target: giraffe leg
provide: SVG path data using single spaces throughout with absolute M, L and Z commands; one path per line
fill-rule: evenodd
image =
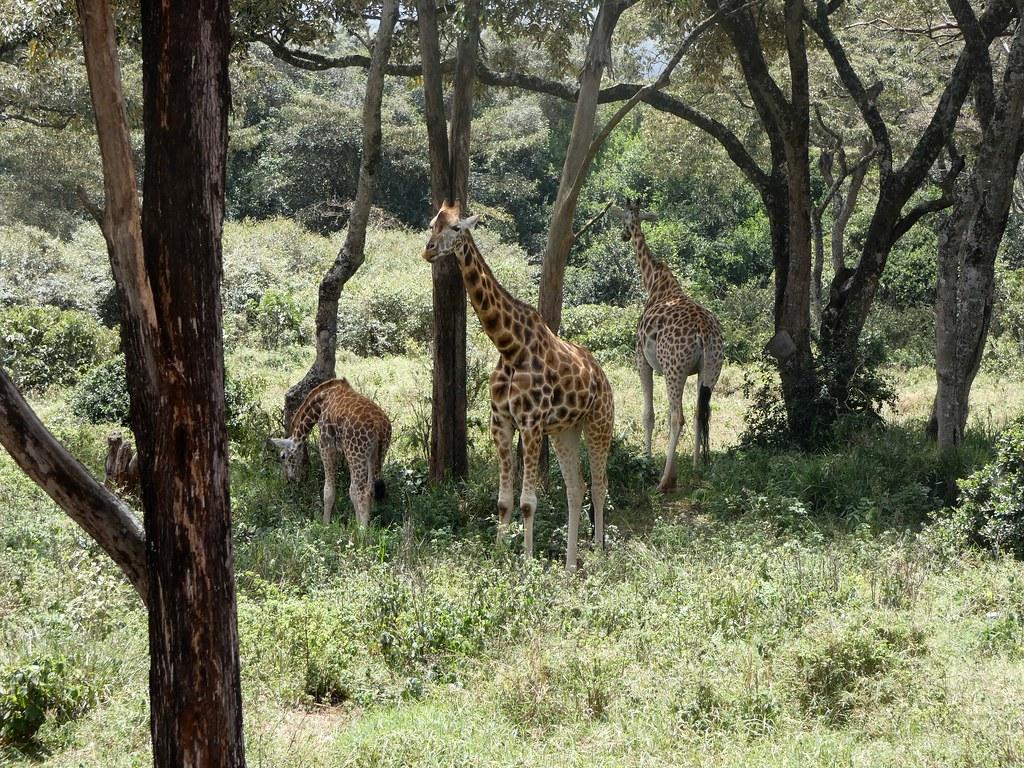
M 590 463 L 592 506 L 594 518 L 594 547 L 605 548 L 603 511 L 607 495 L 607 463 L 611 445 L 613 417 L 609 416 L 603 421 L 588 421 L 585 430 L 585 434 Z
M 337 457 L 338 447 L 335 439 L 329 435 L 323 434 L 320 441 L 321 455 L 325 477 L 323 493 L 323 523 L 329 525 L 336 498 L 337 464 Z
M 666 454 L 666 462 L 662 478 L 659 484 L 659 490 L 667 492 L 673 489 L 676 483 L 676 452 L 683 423 L 682 402 L 682 396 L 686 378 L 677 381 L 673 378 L 666 377 L 670 411 L 669 422 L 669 436 Z
M 520 507 L 523 517 L 524 541 L 524 553 L 527 558 L 533 558 L 533 534 L 534 516 L 537 506 L 537 497 L 536 490 L 538 482 L 540 452 L 543 439 L 542 430 L 537 426 L 522 426 L 521 431 L 523 442 L 523 481 L 520 499 Z
M 372 483 L 374 459 L 370 454 L 369 446 L 361 444 L 350 437 L 345 443 L 344 452 L 350 475 L 349 496 L 359 527 L 364 529 L 368 527 L 371 507 L 373 483 Z
M 645 455 L 650 458 L 652 454 L 652 436 L 655 420 L 655 415 L 653 401 L 653 369 L 641 352 L 637 354 L 637 364 L 640 378 L 643 401 L 643 411 L 642 415 L 645 435 L 644 442 Z
M 506 540 L 508 527 L 511 521 L 514 490 L 513 486 L 514 476 L 514 448 L 513 444 L 514 430 L 514 425 L 510 418 L 502 419 L 496 414 L 492 413 L 491 424 L 491 434 L 496 446 L 499 462 L 499 491 L 497 503 L 498 515 L 497 538 L 497 545 L 501 546 Z
M 578 536 L 579 518 L 585 489 L 585 485 L 580 462 L 579 448 L 580 444 L 580 432 L 578 428 L 550 436 L 551 443 L 556 455 L 565 485 L 568 505 L 568 537 L 566 557 L 566 570 L 571 572 L 576 570 L 578 555 Z

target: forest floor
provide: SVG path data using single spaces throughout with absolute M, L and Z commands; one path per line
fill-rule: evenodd
M 532 564 L 493 549 L 495 481 L 481 389 L 472 394 L 472 472 L 463 484 L 430 489 L 422 474 L 429 368 L 426 359 L 341 360 L 338 370 L 393 414 L 398 437 L 388 463 L 389 498 L 376 510 L 380 524 L 364 535 L 349 526 L 348 499 L 341 499 L 332 525 L 318 523 L 319 464 L 303 484 L 284 486 L 257 428 L 232 443 L 232 489 L 248 760 L 251 766 L 879 766 L 1010 766 L 1024 763 L 1024 574 L 1021 563 L 955 547 L 943 522 L 930 523 L 952 468 L 939 462 L 920 434 L 935 386 L 927 370 L 898 375 L 899 405 L 884 428 L 856 430 L 839 446 L 819 455 L 735 447 L 743 427 L 745 371 L 727 368 L 716 392 L 712 431 L 713 464 L 700 477 L 684 471 L 679 492 L 666 498 L 652 491 L 663 456 L 641 456 L 640 399 L 634 371 L 609 365 L 618 408 L 607 554 L 585 552 L 580 574 L 568 577 L 560 565 L 565 500 L 556 473 L 543 496 L 536 528 L 541 557 Z M 21 749 L 0 747 L 0 766 L 140 766 L 149 763 L 145 615 L 137 599 L 102 553 L 4 456 L 0 458 L 0 713 L 20 695 L 38 697 L 50 714 L 34 740 Z M 1020 383 L 983 374 L 975 388 L 971 436 L 958 467 L 973 467 L 989 456 L 993 432 L 1024 408 Z M 303 363 L 297 352 L 233 354 L 229 367 L 260 375 L 264 411 L 276 406 Z M 50 427 L 93 469 L 100 470 L 106 429 L 82 425 L 66 413 L 59 391 L 36 403 Z M 664 446 L 664 395 L 659 381 L 657 446 Z M 473 364 L 471 381 L 483 382 L 487 369 Z M 694 392 L 686 392 L 689 424 Z

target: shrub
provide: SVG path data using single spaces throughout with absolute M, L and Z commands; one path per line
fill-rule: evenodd
M 103 327 L 83 312 L 71 310 L 66 311 L 51 307 L 32 307 L 8 306 L 0 309 L 0 363 L 11 375 L 17 386 L 28 391 L 40 391 L 52 386 L 72 386 L 84 371 L 111 356 L 116 348 L 117 338 L 115 333 Z
M 0 740 L 15 745 L 25 745 L 33 738 L 49 716 L 59 723 L 73 719 L 83 712 L 88 703 L 87 687 L 69 667 L 64 659 L 45 657 L 25 664 L 8 667 L 0 672 Z
M 124 426 L 130 426 L 130 403 L 127 389 L 125 359 L 121 354 L 94 368 L 85 374 L 71 393 L 70 404 L 72 412 L 78 417 L 94 424 L 118 424 Z
M 269 289 L 257 301 L 249 305 L 247 313 L 251 326 L 255 329 L 264 348 L 273 349 L 306 342 L 308 335 L 305 331 L 304 320 L 310 313 L 291 292 Z
M 773 325 L 772 308 L 774 300 L 771 287 L 753 281 L 739 285 L 727 286 L 720 296 L 711 299 L 706 305 L 716 316 L 722 328 L 726 359 L 741 364 L 753 362 L 759 358 L 761 351 L 770 338 Z
M 339 305 L 338 345 L 362 357 L 375 357 L 406 354 L 417 348 L 425 348 L 430 338 L 432 318 L 430 300 L 414 291 L 384 285 L 376 292 L 360 295 L 349 293 L 343 295 Z
M 632 360 L 635 349 L 637 327 L 641 310 L 639 306 L 620 307 L 604 305 L 582 305 L 567 308 L 562 316 L 561 335 L 587 348 L 603 361 L 615 360 Z
M 837 630 L 827 631 L 823 637 L 809 637 L 807 647 L 796 654 L 795 659 L 797 669 L 796 698 L 802 709 L 809 714 L 820 717 L 833 724 L 840 724 L 846 721 L 853 710 L 863 700 L 865 683 L 886 674 L 904 664 L 911 658 L 925 653 L 924 637 L 921 631 L 897 624 L 877 625 L 860 622 Z
M 940 517 L 941 524 L 958 542 L 975 544 L 997 552 L 1011 553 L 1018 558 L 1024 558 L 1024 433 L 1024 416 L 1010 424 L 996 439 L 996 455 L 993 461 L 976 471 L 961 484 L 961 501 L 959 509 L 946 511 Z
M 70 399 L 72 412 L 80 418 L 94 424 L 117 424 L 130 427 L 130 408 L 124 355 L 119 355 L 88 372 L 72 392 Z M 228 430 L 233 439 L 246 441 L 253 436 L 268 433 L 267 417 L 259 404 L 263 383 L 261 379 L 250 377 L 235 377 L 228 375 L 225 382 L 225 400 Z
M 80 224 L 68 242 L 51 237 L 44 231 L 22 224 L 0 227 L 0 272 L 4 278 L 0 283 L 0 304 L 44 305 L 65 309 L 77 309 L 99 317 L 102 303 L 113 287 L 108 257 L 103 239 L 98 227 L 90 222 Z

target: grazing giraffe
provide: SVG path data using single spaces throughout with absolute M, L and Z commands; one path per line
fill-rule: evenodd
M 636 358 L 642 389 L 646 455 L 650 456 L 654 422 L 653 391 L 653 375 L 655 371 L 664 374 L 670 410 L 669 435 L 665 468 L 659 486 L 663 492 L 673 489 L 676 479 L 676 450 L 683 421 L 681 400 L 687 377 L 698 374 L 698 392 L 694 430 L 695 436 L 693 459 L 695 468 L 708 459 L 709 441 L 710 399 L 723 365 L 723 337 L 719 323 L 713 314 L 686 295 L 669 267 L 653 257 L 647 246 L 640 222 L 653 217 L 641 214 L 637 201 L 627 201 L 627 210 L 613 209 L 624 222 L 622 240 L 632 241 L 641 275 L 648 298 L 638 326 Z
M 512 516 L 514 465 L 514 432 L 518 428 L 523 441 L 523 481 L 519 505 L 523 516 L 525 555 L 533 556 L 533 528 L 541 446 L 545 435 L 549 436 L 565 482 L 568 505 L 568 534 L 566 570 L 576 570 L 579 516 L 585 489 L 579 454 L 581 433 L 586 439 L 590 460 L 595 543 L 603 547 L 603 511 L 607 490 L 607 463 L 613 431 L 614 407 L 611 388 L 606 376 L 590 351 L 557 337 L 535 309 L 513 297 L 497 280 L 476 246 L 470 232 L 480 217 L 474 216 L 461 220 L 458 205 L 442 205 L 431 225 L 432 231 L 422 257 L 429 262 L 455 254 L 471 302 L 483 328 L 501 354 L 490 379 L 491 431 L 499 456 L 498 543 L 503 541 Z
M 270 441 L 279 452 L 286 479 L 291 482 L 297 479 L 305 457 L 305 438 L 318 423 L 320 428 L 319 442 L 325 477 L 323 496 L 323 522 L 329 524 L 335 501 L 337 464 L 339 452 L 344 454 L 350 473 L 349 495 L 360 526 L 368 526 L 373 497 L 379 500 L 384 497 L 384 486 L 381 475 L 383 461 L 390 444 L 392 427 L 389 418 L 376 403 L 355 391 L 345 378 L 328 380 L 312 389 L 293 416 L 290 437 Z

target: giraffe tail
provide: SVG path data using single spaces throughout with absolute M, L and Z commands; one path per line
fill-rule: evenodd
M 697 424 L 695 425 L 699 436 L 699 447 L 702 460 L 706 462 L 709 456 L 709 426 L 711 411 L 711 401 L 712 389 L 705 385 L 701 384 L 699 388 L 697 408 Z
M 381 472 L 382 452 L 387 448 L 378 441 L 375 447 L 376 454 L 369 463 L 369 478 L 373 485 L 374 500 L 379 501 L 384 500 L 387 496 L 387 491 L 386 486 L 382 477 L 373 477 Z

